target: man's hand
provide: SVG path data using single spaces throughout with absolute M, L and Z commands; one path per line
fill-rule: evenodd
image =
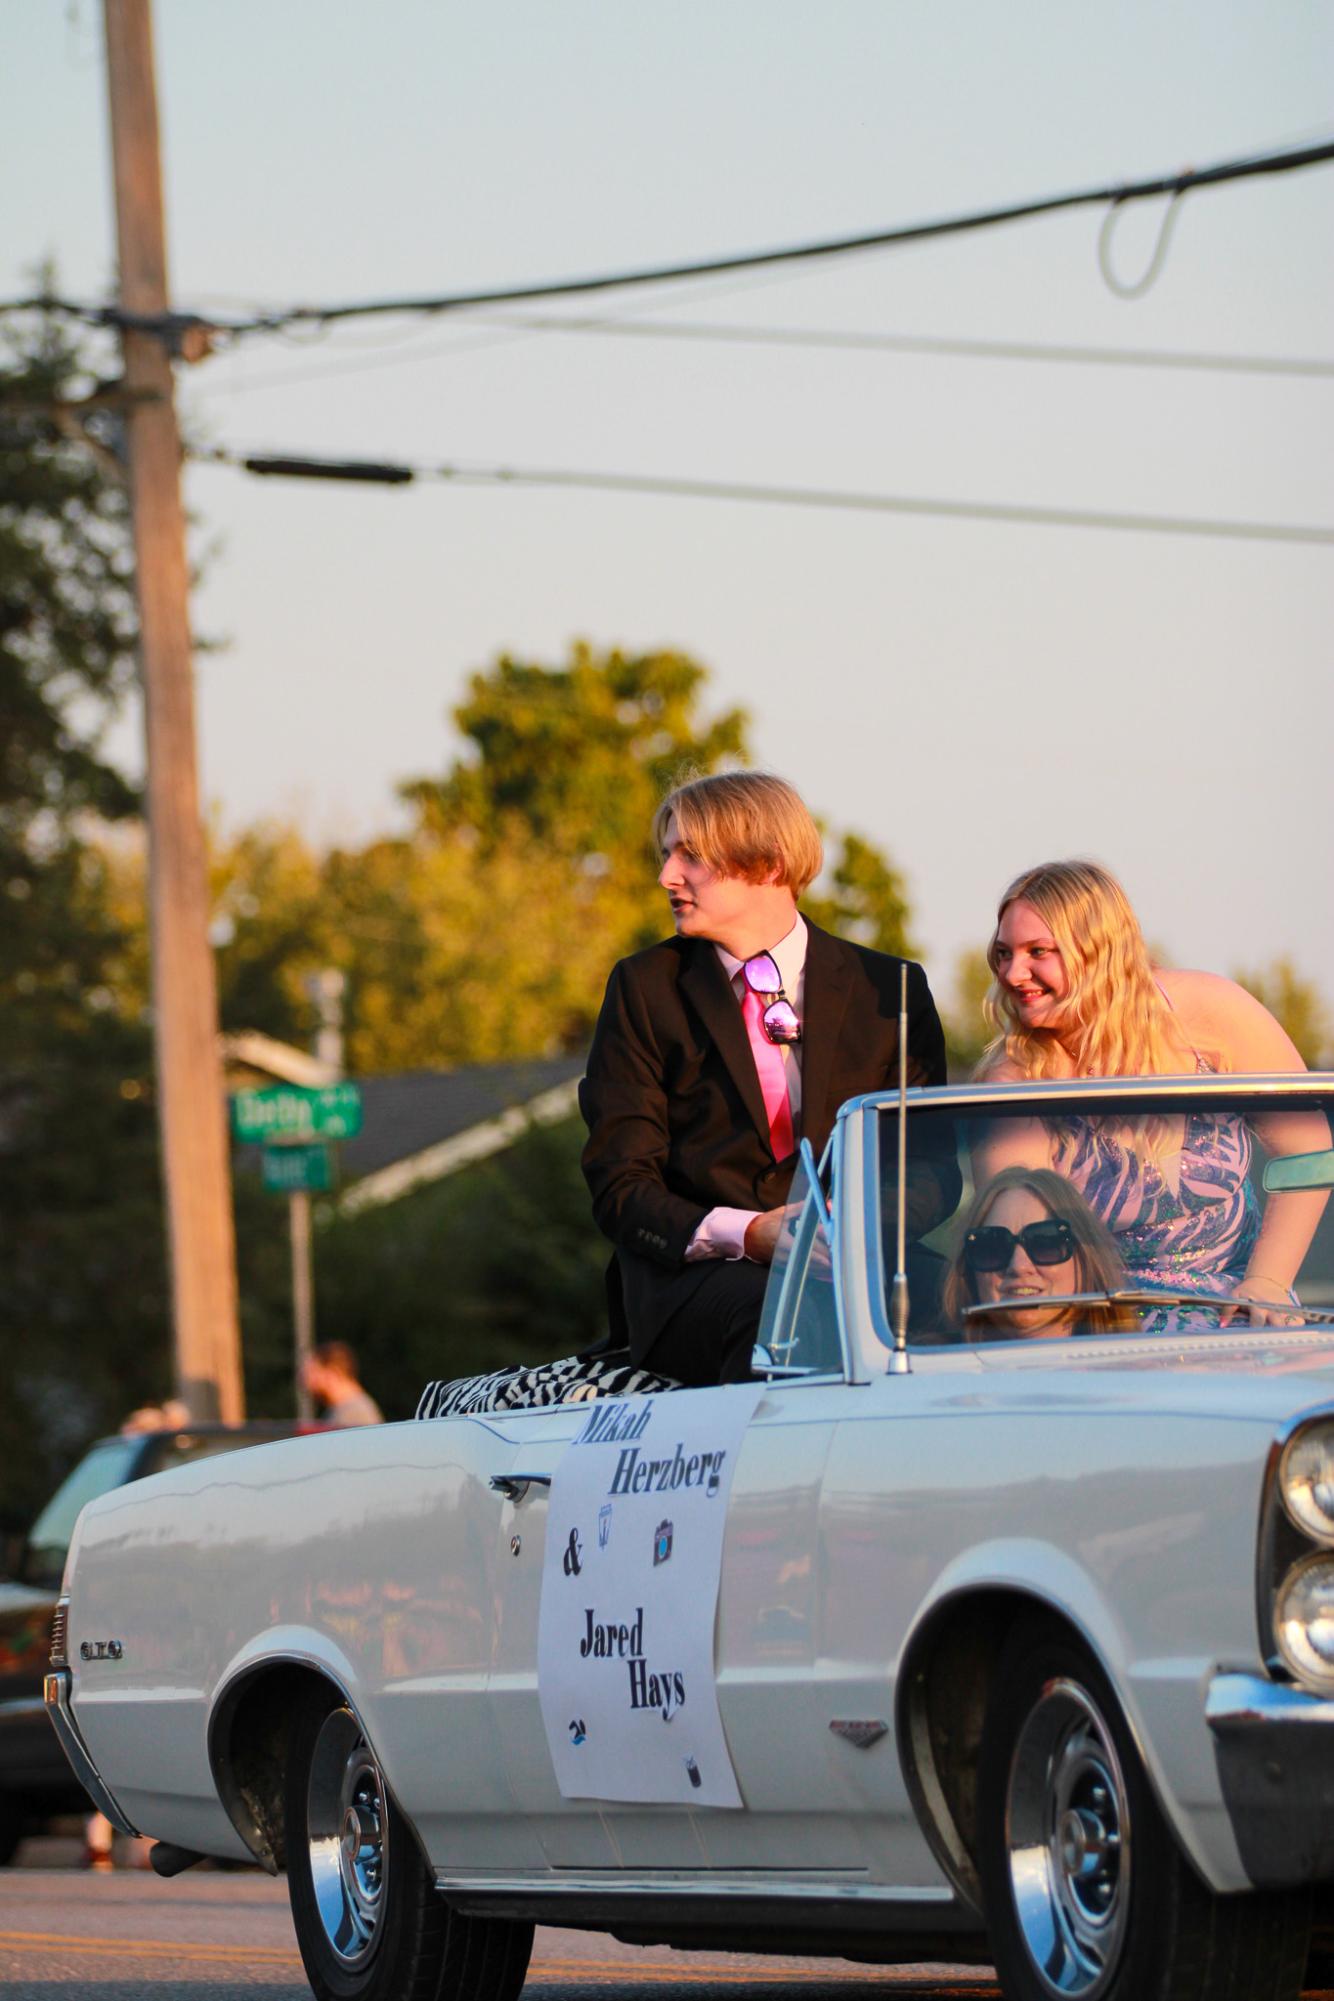
M 767 1265 L 772 1262 L 782 1227 L 789 1212 L 786 1207 L 781 1206 L 756 1215 L 746 1228 L 744 1238 L 745 1257 L 756 1263 Z

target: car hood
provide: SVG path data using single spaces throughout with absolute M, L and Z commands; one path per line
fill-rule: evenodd
M 1057 1385 L 1088 1377 L 1116 1375 L 1121 1380 L 1113 1398 L 1127 1397 L 1137 1403 L 1162 1402 L 1169 1380 L 1179 1383 L 1181 1395 L 1172 1402 L 1214 1408 L 1230 1400 L 1255 1415 L 1334 1403 L 1334 1332 L 1315 1333 L 1262 1330 L 1234 1335 L 1221 1331 L 1188 1336 L 1126 1335 L 962 1345 L 913 1351 L 911 1366 L 916 1371 L 998 1379 L 1042 1375 L 1046 1388 L 1060 1395 Z
M 978 1346 L 970 1351 L 984 1368 L 1051 1368 L 1063 1371 L 1114 1370 L 1254 1376 L 1334 1371 L 1334 1329 L 1321 1331 L 1264 1329 L 1234 1333 L 1220 1330 L 1196 1334 L 1113 1335 Z

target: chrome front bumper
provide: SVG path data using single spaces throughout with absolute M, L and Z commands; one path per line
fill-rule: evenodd
M 130 1823 L 101 1778 L 72 1713 L 70 1702 L 73 1675 L 67 1667 L 47 1673 L 44 1683 L 45 1705 L 65 1755 L 77 1779 L 89 1796 L 95 1808 L 118 1830 L 127 1835 L 137 1835 L 140 1831 Z
M 1334 1881 L 1334 1702 L 1251 1674 L 1225 1673 L 1214 1678 L 1207 1697 L 1205 1715 L 1213 1736 L 1220 1783 L 1243 1865 L 1255 1887 L 1275 1888 Z

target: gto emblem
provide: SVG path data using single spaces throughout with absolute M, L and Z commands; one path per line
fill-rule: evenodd
M 80 1657 L 86 1662 L 101 1660 L 119 1661 L 123 1658 L 124 1650 L 123 1642 L 118 1639 L 83 1641 L 80 1647 Z

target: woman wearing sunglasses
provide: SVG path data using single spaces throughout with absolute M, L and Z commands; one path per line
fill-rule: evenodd
M 1065 1306 L 1052 1303 L 1065 1295 L 1113 1290 L 1127 1282 L 1112 1236 L 1070 1182 L 1050 1170 L 1011 1165 L 980 1189 L 964 1221 L 961 1241 L 944 1279 L 942 1298 L 946 1319 L 971 1340 L 1038 1338 L 1138 1330 L 1139 1317 L 1130 1307 L 1101 1305 Z M 965 1314 L 965 1309 L 995 1305 L 996 1311 Z

